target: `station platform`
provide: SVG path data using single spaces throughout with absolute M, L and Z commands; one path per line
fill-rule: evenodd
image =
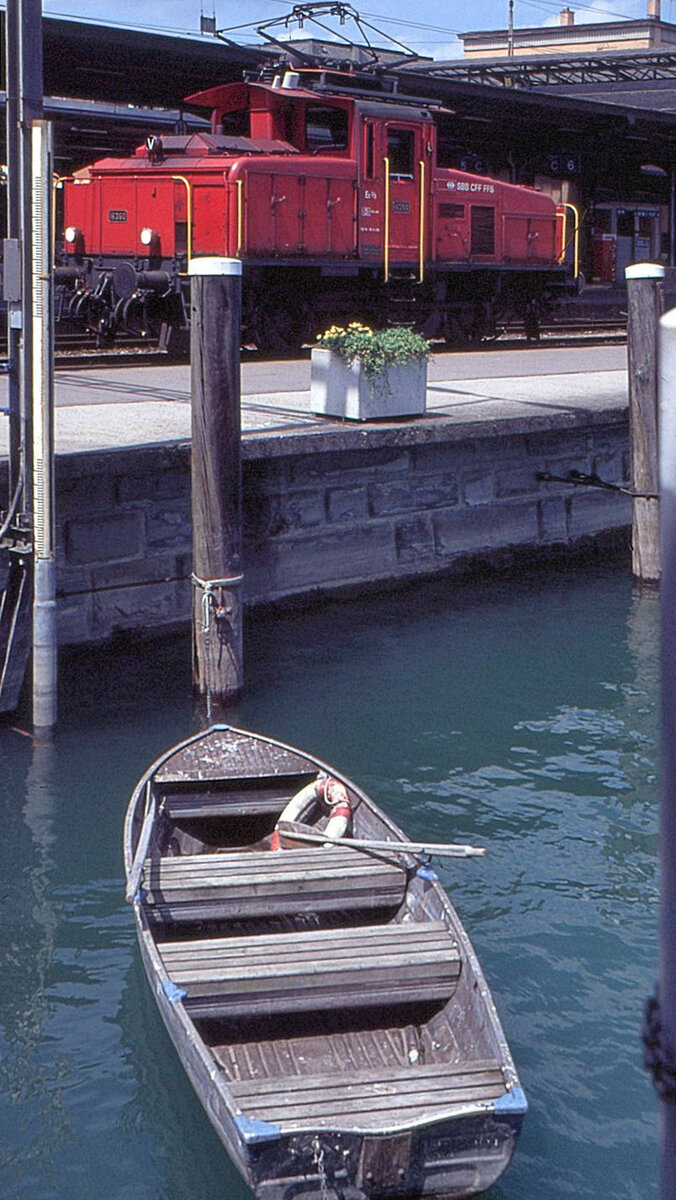
M 565 422 L 565 414 L 602 413 L 627 407 L 626 346 L 588 346 L 571 348 L 539 348 L 433 354 L 428 370 L 427 414 L 407 421 L 369 423 L 368 429 L 415 425 L 421 434 L 431 424 L 463 428 L 476 423 L 508 421 L 523 429 L 534 419 L 550 416 L 554 422 Z M 55 430 L 57 455 L 190 440 L 190 367 L 184 364 L 57 370 L 55 382 Z M 320 442 L 324 434 L 354 431 L 350 441 L 367 427 L 360 422 L 336 421 L 311 413 L 309 358 L 287 362 L 242 362 L 242 427 L 244 443 L 272 437 Z M 7 422 L 0 426 L 0 454 L 7 454 Z M 5 403 L 7 379 L 0 380 L 0 402 Z

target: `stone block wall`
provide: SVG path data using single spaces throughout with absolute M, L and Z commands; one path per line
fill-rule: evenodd
M 627 479 L 628 432 L 625 414 L 612 412 L 553 429 L 551 418 L 543 424 L 475 423 L 462 428 L 435 421 L 396 426 L 344 427 L 315 431 L 296 437 L 249 435 L 243 442 L 245 604 L 250 606 L 368 586 L 380 586 L 454 570 L 472 570 L 477 563 L 501 566 L 516 552 L 537 557 L 555 550 L 568 553 L 588 541 L 626 528 L 631 522 L 631 501 L 620 493 L 536 481 L 540 471 L 563 476 L 573 468 L 619 484 Z M 57 462 L 57 579 L 61 644 L 104 641 L 121 631 L 151 634 L 184 625 L 191 617 L 190 450 L 184 443 L 62 457 Z

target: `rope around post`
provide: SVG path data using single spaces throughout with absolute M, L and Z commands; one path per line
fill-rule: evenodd
M 209 635 L 211 620 L 211 610 L 217 608 L 214 594 L 216 590 L 236 587 L 242 583 L 245 575 L 241 574 L 221 579 L 211 579 L 205 580 L 192 573 L 191 582 L 193 586 L 202 590 L 202 611 L 203 619 L 201 624 L 205 635 Z
M 213 718 L 213 698 L 214 692 L 211 653 L 211 631 L 212 613 L 217 618 L 227 616 L 227 611 L 217 604 L 216 591 L 236 588 L 243 583 L 244 575 L 240 574 L 218 579 L 202 579 L 193 572 L 191 576 L 191 582 L 194 588 L 202 589 L 202 619 L 200 623 L 204 636 L 207 719 L 210 725 Z M 223 646 L 223 621 L 219 630 L 217 623 L 217 631 L 221 652 L 223 648 L 232 655 L 231 647 Z

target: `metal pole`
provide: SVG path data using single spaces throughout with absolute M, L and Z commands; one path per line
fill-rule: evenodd
M 19 17 L 17 0 L 7 0 L 5 20 L 6 121 L 8 183 L 7 188 L 7 236 L 15 245 L 19 254 L 21 226 L 21 164 L 19 138 L 19 100 L 20 96 L 19 45 Z M 9 447 L 9 497 L 13 496 L 20 480 L 21 464 L 20 371 L 21 323 L 22 319 L 21 286 L 22 270 L 19 266 L 16 288 L 10 296 L 5 279 L 5 297 L 8 302 L 8 367 Z
M 191 277 L 192 503 L 193 531 L 193 683 L 196 692 L 207 699 L 207 717 L 211 719 L 212 700 L 222 703 L 232 701 L 241 691 L 243 680 L 242 652 L 241 449 L 240 405 L 241 266 L 239 259 L 213 258 L 193 258 L 188 269 Z
M 31 652 L 33 617 L 41 629 L 44 625 L 43 608 L 53 591 L 53 567 L 43 553 L 40 566 L 34 573 L 33 504 L 40 507 L 40 523 L 51 518 L 43 512 L 42 483 L 38 494 L 33 494 L 34 467 L 44 471 L 46 454 L 51 454 L 49 439 L 40 428 L 36 447 L 33 443 L 33 405 L 37 402 L 37 423 L 42 421 L 42 397 L 49 397 L 52 360 L 50 312 L 51 156 L 33 159 L 33 124 L 41 122 L 43 110 L 43 60 L 41 0 L 8 0 L 6 12 L 6 54 L 8 181 L 8 235 L 4 247 L 3 292 L 8 308 L 9 410 L 9 494 L 4 547 L 9 553 L 9 568 L 0 606 L 0 712 L 12 711 L 17 707 Z M 51 716 L 38 706 L 38 724 L 52 724 Z M 38 607 L 33 611 L 30 597 L 34 586 L 39 589 Z M 38 659 L 45 638 L 38 633 Z M 44 671 L 38 663 L 37 679 L 44 678 Z M 34 392 L 34 376 L 39 390 Z
M 661 530 L 663 568 L 661 590 L 661 802 L 660 829 L 661 881 L 660 913 L 660 978 L 658 998 L 652 1002 L 651 1065 L 661 1101 L 661 1200 L 672 1200 L 676 1183 L 676 760 L 676 402 L 676 309 L 662 317 L 660 325 L 660 381 L 659 385 Z
M 54 493 L 53 369 L 54 353 L 53 330 L 52 252 L 51 241 L 53 192 L 52 188 L 53 160 L 51 124 L 35 120 L 32 129 L 32 313 L 33 386 L 32 424 L 33 436 L 32 475 L 33 544 L 34 548 L 33 649 L 33 723 L 36 730 L 49 730 L 56 724 L 57 692 L 57 652 L 55 562 Z
M 18 17 L 16 33 L 19 39 L 12 49 L 13 54 L 18 56 L 20 82 L 18 124 L 21 199 L 20 204 L 20 238 L 23 255 L 22 275 L 23 279 L 23 292 L 21 304 L 21 321 L 22 339 L 20 361 L 20 386 L 21 434 L 24 486 L 24 507 L 29 509 L 32 484 L 31 474 L 33 362 L 32 341 L 32 166 L 32 122 L 43 118 L 43 56 L 41 0 L 16 0 Z
M 662 311 L 662 287 L 665 270 L 660 264 L 638 263 L 626 268 L 628 312 L 629 425 L 630 431 L 631 485 L 635 494 L 632 506 L 632 568 L 634 577 L 642 582 L 655 583 L 659 581 L 661 572 L 660 539 L 660 503 L 658 497 L 658 393 L 657 367 L 658 324 Z

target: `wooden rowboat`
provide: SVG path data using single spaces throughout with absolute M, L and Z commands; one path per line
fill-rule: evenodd
M 275 741 L 226 726 L 215 726 L 171 749 L 146 772 L 131 797 L 125 824 L 125 867 L 143 961 L 163 1018 L 194 1088 L 234 1163 L 259 1200 L 357 1200 L 412 1197 L 458 1198 L 475 1195 L 493 1183 L 511 1160 L 527 1104 L 489 991 L 469 939 L 429 863 L 361 789 L 313 757 Z M 315 784 L 318 775 L 328 775 L 346 789 L 351 817 L 344 836 L 328 844 L 322 835 L 329 815 L 319 799 L 301 823 L 281 824 L 291 797 Z M 283 849 L 269 849 L 274 827 L 280 826 Z M 297 834 L 309 831 L 315 842 L 303 842 Z

